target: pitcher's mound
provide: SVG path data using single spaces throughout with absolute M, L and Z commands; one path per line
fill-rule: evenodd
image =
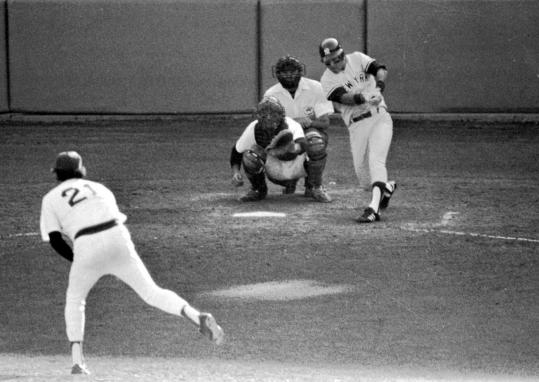
M 352 290 L 352 286 L 348 285 L 332 285 L 319 282 L 312 280 L 287 280 L 285 281 L 277 281 L 244 285 L 237 286 L 226 289 L 218 290 L 206 293 L 204 294 L 224 298 L 234 298 L 264 300 L 289 300 L 300 299 L 324 295 L 344 293 Z

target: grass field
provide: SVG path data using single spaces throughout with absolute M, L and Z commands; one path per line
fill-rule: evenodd
M 49 170 L 57 153 L 72 148 L 82 153 L 90 179 L 101 181 L 114 191 L 140 255 L 158 284 L 177 292 L 198 308 L 212 312 L 226 331 L 226 342 L 218 348 L 199 335 L 190 324 L 145 305 L 132 290 L 112 277 L 104 277 L 92 290 L 87 301 L 86 350 L 88 364 L 93 373 L 87 380 L 121 381 L 539 381 L 539 153 L 539 124 L 535 122 L 396 119 L 388 168 L 399 187 L 380 223 L 361 226 L 354 221 L 371 196 L 358 188 L 352 166 L 346 129 L 335 120 L 330 130 L 329 158 L 324 181 L 335 202 L 323 205 L 303 197 L 301 186 L 295 195 L 281 195 L 279 186 L 271 185 L 267 200 L 244 205 L 236 200 L 247 188 L 235 189 L 230 185 L 229 150 L 250 119 L 245 116 L 188 116 L 168 119 L 40 122 L 2 121 L 0 130 L 0 381 L 72 381 L 63 312 L 69 265 L 37 236 L 41 197 L 56 183 Z M 262 213 L 280 213 L 274 217 L 256 216 Z

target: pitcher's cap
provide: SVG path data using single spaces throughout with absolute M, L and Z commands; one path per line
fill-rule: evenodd
M 82 157 L 75 151 L 66 151 L 58 154 L 56 159 L 55 164 L 51 171 L 54 172 L 58 170 L 63 171 L 72 171 L 81 170 L 84 168 L 82 162 Z

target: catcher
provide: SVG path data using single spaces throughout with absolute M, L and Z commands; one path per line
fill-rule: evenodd
M 237 187 L 243 186 L 244 182 L 241 170 L 242 164 L 247 178 L 251 185 L 250 191 L 239 199 L 243 202 L 260 201 L 267 196 L 268 190 L 266 179 L 278 185 L 285 187 L 293 180 L 301 179 L 319 170 L 316 161 L 310 160 L 309 156 L 317 157 L 317 150 L 325 150 L 325 141 L 307 143 L 302 126 L 291 118 L 285 116 L 285 109 L 277 98 L 270 96 L 262 99 L 257 106 L 256 113 L 256 119 L 247 126 L 233 147 L 231 153 L 230 162 L 232 170 L 232 184 Z

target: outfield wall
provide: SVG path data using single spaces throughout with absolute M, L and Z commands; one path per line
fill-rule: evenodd
M 252 110 L 264 89 L 274 83 L 270 68 L 281 55 L 294 54 L 306 63 L 308 76 L 318 80 L 324 68 L 318 57 L 318 43 L 326 36 L 338 37 L 347 51 L 362 50 L 386 64 L 390 72 L 386 96 L 391 111 L 407 113 L 474 112 L 539 112 L 539 2 L 530 0 L 222 0 L 4 0 L 1 7 L 0 30 L 0 112 L 29 113 L 94 114 L 241 113 Z
M 388 102 L 394 110 L 406 112 L 539 112 L 539 1 L 533 0 L 468 0 L 450 1 L 434 0 L 416 1 L 374 0 L 369 2 L 367 25 L 368 51 L 374 57 L 379 57 L 386 61 L 391 71 L 387 94 Z
M 257 66 L 256 2 L 247 0 L 221 1 L 195 0 L 190 1 L 76 0 L 13 0 L 8 4 L 10 55 L 11 93 L 11 109 L 16 112 L 89 113 L 195 113 L 246 110 L 256 98 Z

